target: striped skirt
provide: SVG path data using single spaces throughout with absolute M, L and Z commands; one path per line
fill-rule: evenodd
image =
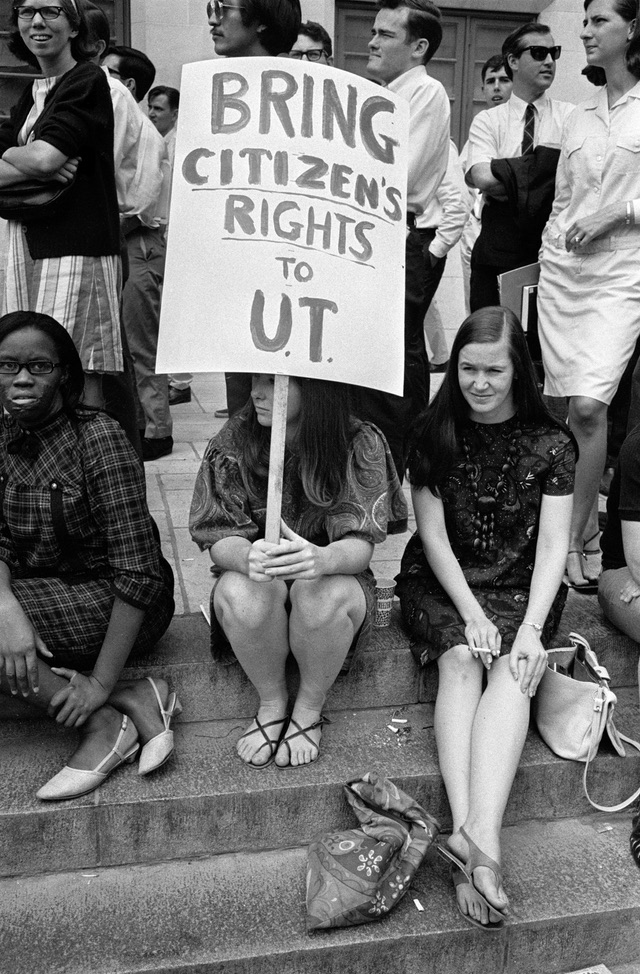
M 121 288 L 121 263 L 119 255 L 93 257 L 73 255 L 35 260 L 31 257 L 21 223 L 9 221 L 8 257 L 2 310 L 3 314 L 20 310 L 31 310 L 49 315 L 62 324 L 72 337 L 86 372 L 110 373 L 123 371 L 119 308 Z

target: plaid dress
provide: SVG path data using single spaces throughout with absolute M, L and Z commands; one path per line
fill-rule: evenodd
M 80 669 L 91 668 L 98 656 L 108 627 L 115 596 L 147 612 L 132 653 L 137 655 L 149 651 L 166 629 L 174 612 L 172 571 L 162 557 L 146 501 L 144 477 L 140 464 L 119 425 L 102 413 L 79 410 L 76 419 L 62 411 L 36 431 L 26 432 L 8 416 L 1 417 L 0 430 L 0 497 L 3 503 L 0 524 L 0 557 L 11 569 L 13 593 L 54 657 L 49 664 Z

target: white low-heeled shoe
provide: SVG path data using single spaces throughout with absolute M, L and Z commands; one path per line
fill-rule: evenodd
M 133 762 L 139 749 L 138 732 L 127 716 L 123 714 L 121 727 L 115 744 L 94 770 L 75 769 L 66 766 L 43 786 L 37 793 L 38 798 L 45 801 L 65 800 L 80 797 L 98 788 L 121 764 Z
M 165 763 L 174 749 L 174 734 L 170 726 L 173 718 L 182 712 L 182 707 L 174 691 L 169 696 L 166 709 L 162 706 L 162 701 L 156 685 L 152 678 L 146 677 L 153 687 L 162 719 L 165 727 L 164 731 L 157 735 L 144 745 L 141 752 L 138 770 L 138 775 L 147 775 Z

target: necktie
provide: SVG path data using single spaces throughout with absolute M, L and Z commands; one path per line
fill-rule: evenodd
M 525 121 L 522 144 L 522 155 L 533 153 L 534 143 L 535 117 L 535 107 L 531 104 L 527 104 L 525 116 Z

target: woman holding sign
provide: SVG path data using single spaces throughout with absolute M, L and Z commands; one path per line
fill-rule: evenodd
M 418 530 L 403 555 L 398 588 L 404 618 L 413 638 L 412 648 L 422 664 L 437 660 L 439 681 L 434 724 L 439 761 L 452 812 L 453 832 L 442 852 L 452 861 L 459 910 L 466 918 L 484 927 L 501 926 L 509 903 L 502 884 L 500 835 L 502 819 L 527 733 L 530 705 L 547 663 L 544 645 L 557 628 L 567 591 L 562 581 L 568 547 L 576 450 L 570 432 L 548 413 L 541 398 L 522 329 L 515 315 L 503 308 L 487 307 L 472 314 L 462 325 L 454 341 L 449 366 L 441 389 L 417 425 L 408 467 Z
M 347 390 L 338 384 L 303 378 L 289 380 L 283 485 L 281 539 L 277 545 L 264 541 L 268 467 L 274 396 L 274 376 L 253 375 L 250 403 L 209 442 L 198 476 L 189 520 L 192 536 L 202 549 L 209 548 L 217 576 L 212 595 L 211 623 L 214 630 L 214 655 L 223 656 L 229 646 L 261 697 L 258 713 L 236 746 L 241 760 L 253 767 L 297 767 L 317 760 L 326 695 L 350 655 L 369 637 L 374 601 L 374 579 L 369 567 L 374 545 L 385 540 L 388 522 L 406 520 L 406 506 L 386 443 L 377 428 L 350 417 Z M 284 664 L 291 651 L 300 670 L 300 688 L 290 714 Z

